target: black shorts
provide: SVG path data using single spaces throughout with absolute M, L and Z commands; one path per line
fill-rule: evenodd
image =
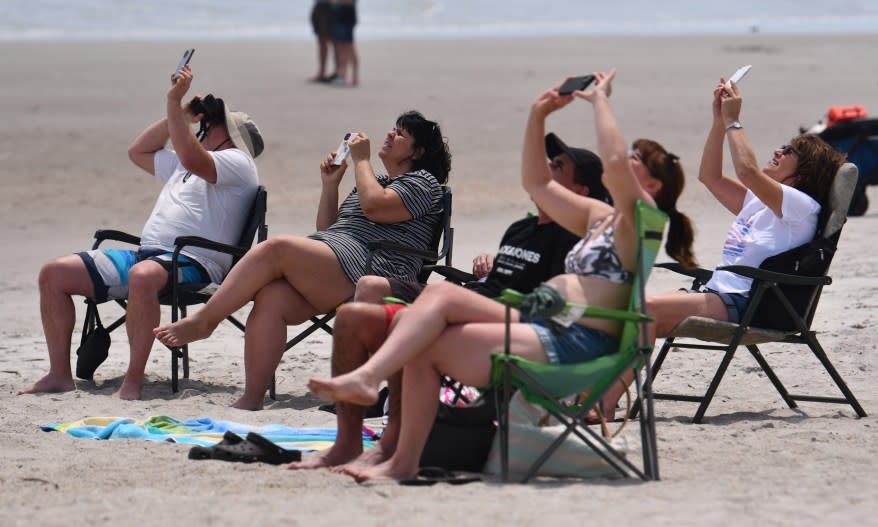
M 314 33 L 318 36 L 322 38 L 332 39 L 334 28 L 334 10 L 330 2 L 319 2 L 314 5 L 311 14 L 311 22 Z
M 409 303 L 413 302 L 426 286 L 416 282 L 410 282 L 401 280 L 394 278 L 387 278 L 391 288 L 392 296 Z

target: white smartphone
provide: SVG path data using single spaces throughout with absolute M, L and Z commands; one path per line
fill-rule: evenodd
M 731 83 L 734 82 L 737 84 L 750 70 L 752 67 L 752 65 L 745 65 L 738 69 L 726 82 L 726 88 L 731 88 Z
M 332 162 L 333 165 L 337 166 L 341 165 L 348 155 L 350 150 L 349 146 L 348 141 L 357 134 L 353 132 L 347 132 L 344 136 L 341 142 L 336 150 L 336 154 Z
M 188 48 L 184 53 L 176 69 L 174 74 L 172 76 L 172 80 L 176 80 L 183 68 L 185 66 L 189 63 L 194 53 L 195 49 L 193 48 Z

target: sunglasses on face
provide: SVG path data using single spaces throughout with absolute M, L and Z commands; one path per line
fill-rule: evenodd
M 786 156 L 792 153 L 797 154 L 796 150 L 790 145 L 786 144 L 788 145 L 783 145 L 778 149 L 780 152 L 782 156 Z

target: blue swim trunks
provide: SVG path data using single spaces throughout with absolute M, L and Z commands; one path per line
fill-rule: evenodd
M 108 300 L 125 299 L 128 295 L 128 273 L 133 266 L 141 261 L 148 260 L 156 261 L 170 273 L 172 265 L 172 253 L 161 249 L 141 248 L 137 251 L 120 249 L 100 249 L 76 253 L 82 258 L 93 283 L 95 294 L 94 300 L 98 302 L 104 302 Z M 209 275 L 199 262 L 180 254 L 178 270 L 179 283 L 210 283 Z
M 588 361 L 618 351 L 618 339 L 603 331 L 590 328 L 574 323 L 568 328 L 564 328 L 556 335 L 545 321 L 539 317 L 526 322 L 536 331 L 551 364 L 568 364 Z

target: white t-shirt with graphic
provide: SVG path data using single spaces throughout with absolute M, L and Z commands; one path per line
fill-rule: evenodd
M 743 205 L 728 233 L 722 251 L 722 259 L 718 267 L 732 265 L 741 265 L 757 267 L 767 258 L 801 245 L 811 240 L 815 234 L 820 206 L 812 197 L 788 185 L 782 185 L 783 194 L 781 208 L 783 217 L 779 217 L 748 189 Z M 706 287 L 720 292 L 731 293 L 748 293 L 753 280 L 727 271 L 715 271 Z
M 258 187 L 258 177 L 254 161 L 244 152 L 236 148 L 208 152 L 214 159 L 217 176 L 216 183 L 212 184 L 194 174 L 189 176 L 173 150 L 163 149 L 156 152 L 154 163 L 156 177 L 165 183 L 141 234 L 141 246 L 174 251 L 174 239 L 180 236 L 198 236 L 226 244 L 238 244 L 248 212 Z M 231 266 L 232 256 L 201 248 L 189 247 L 181 252 L 202 264 L 213 282 L 220 283 Z

